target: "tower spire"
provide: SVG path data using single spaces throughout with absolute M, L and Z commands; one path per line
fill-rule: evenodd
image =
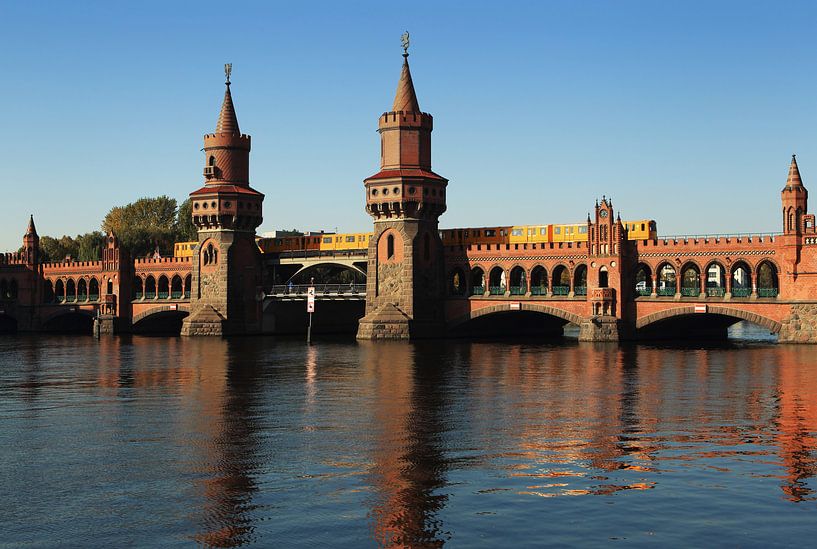
M 404 60 L 392 110 L 394 112 L 413 112 L 417 113 L 421 112 L 414 88 L 409 66 L 408 61 L 409 34 L 407 30 L 401 37 L 401 41 L 403 49 L 403 54 Z
M 786 185 L 787 188 L 791 187 L 800 186 L 802 187 L 802 182 L 799 170 L 796 159 L 796 155 L 793 153 Z
M 37 234 L 35 224 L 33 218 L 33 214 L 31 214 L 26 233 L 24 234 L 29 235 L 37 236 Z
M 215 133 L 241 134 L 231 95 L 230 87 L 231 83 L 230 81 L 232 66 L 231 64 L 225 64 L 226 89 L 224 98 L 216 128 Z

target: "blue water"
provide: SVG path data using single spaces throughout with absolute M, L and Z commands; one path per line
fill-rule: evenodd
M 810 544 L 817 533 L 817 353 L 813 347 L 777 345 L 756 338 L 717 345 L 626 345 L 465 341 L 361 344 L 350 341 L 319 341 L 309 348 L 300 341 L 269 338 L 203 339 L 3 336 L 0 341 L 0 547 L 330 546 L 335 547 L 536 547 L 548 545 L 795 546 Z

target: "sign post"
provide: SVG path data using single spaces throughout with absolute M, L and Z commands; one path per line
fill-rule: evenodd
M 307 338 L 307 344 L 311 343 L 312 316 L 314 312 L 315 308 L 315 286 L 309 286 L 307 292 L 307 311 L 309 319 L 308 323 Z

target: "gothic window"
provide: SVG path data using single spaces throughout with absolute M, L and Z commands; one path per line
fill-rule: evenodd
M 394 236 L 390 234 L 389 234 L 387 238 L 387 259 L 389 259 L 393 258 L 394 254 Z

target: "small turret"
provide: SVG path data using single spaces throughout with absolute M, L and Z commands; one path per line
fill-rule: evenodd
M 38 263 L 39 259 L 39 236 L 38 236 L 32 214 L 30 218 L 26 232 L 23 238 L 23 251 L 25 258 L 27 264 L 32 265 Z
M 792 155 L 789 171 L 786 184 L 781 192 L 781 196 L 783 215 L 783 232 L 786 234 L 802 234 L 803 230 L 803 216 L 807 214 L 807 207 L 808 191 L 803 185 L 796 159 L 796 155 Z

